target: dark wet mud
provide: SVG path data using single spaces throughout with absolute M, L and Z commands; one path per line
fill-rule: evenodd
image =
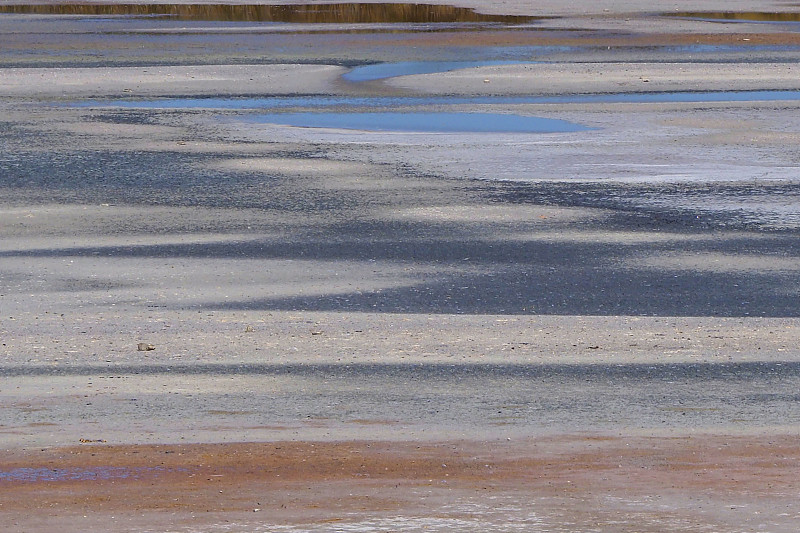
M 778 231 L 795 229 L 800 222 L 800 214 L 793 206 L 800 202 L 800 184 L 793 182 L 775 182 L 764 184 L 743 184 L 725 183 L 703 184 L 669 184 L 557 183 L 544 185 L 508 184 L 503 188 L 496 188 L 497 199 L 504 202 L 555 205 L 577 205 L 615 210 L 620 213 L 619 223 L 623 225 L 635 223 L 638 228 L 655 230 L 660 227 L 710 229 L 767 230 Z
M 250 239 L 200 243 L 56 243 L 32 249 L 12 249 L 0 252 L 2 262 L 30 260 L 39 264 L 90 261 L 131 263 L 227 261 L 344 264 L 405 265 L 411 276 L 399 286 L 368 288 L 356 284 L 312 293 L 277 294 L 269 289 L 222 297 L 205 295 L 189 303 L 177 297 L 169 307 L 263 315 L 276 311 L 326 311 L 355 313 L 642 316 L 732 316 L 798 317 L 796 289 L 800 284 L 800 248 L 794 231 L 799 222 L 791 209 L 800 197 L 797 184 L 653 185 L 483 182 L 464 179 L 423 181 L 411 170 L 397 179 L 409 183 L 401 195 L 392 187 L 359 190 L 320 186 L 317 180 L 279 172 L 233 172 L 205 167 L 216 159 L 215 154 L 87 151 L 14 154 L 2 179 L 6 202 L 22 206 L 70 203 L 136 206 L 140 209 L 181 206 L 198 210 L 253 210 L 248 224 L 226 224 L 225 217 L 204 223 L 168 220 L 173 230 L 188 234 L 205 231 L 254 232 Z M 437 208 L 445 212 L 466 205 L 578 207 L 604 209 L 612 214 L 601 219 L 551 224 L 537 216 L 515 222 L 480 221 L 481 207 L 472 208 L 472 221 L 375 219 L 362 213 Z M 48 277 L 44 286 L 29 275 L 4 278 L 9 295 L 20 302 L 48 287 L 62 294 L 112 294 L 121 290 L 136 290 L 136 278 L 110 279 L 106 285 L 90 276 L 65 279 Z M 280 152 L 272 156 L 325 160 L 325 148 L 308 146 L 308 152 Z M 768 206 L 787 201 L 790 212 L 773 217 L 752 207 L 759 197 Z M 139 229 L 108 224 L 105 231 L 124 236 Z M 453 187 L 455 195 L 437 193 L 435 185 Z M 633 242 L 614 242 L 616 233 L 630 234 Z M 677 258 L 663 265 L 646 261 L 664 256 Z M 588 240 L 570 240 L 574 232 L 588 232 Z M 412 274 L 418 269 L 435 269 L 438 274 Z M 687 237 L 660 240 L 663 233 Z M 518 232 L 533 236 L 529 239 L 512 238 Z M 276 216 L 287 217 L 278 224 L 270 221 Z M 728 198 L 731 210 L 721 210 Z M 680 263 L 687 256 L 698 262 Z
M 696 429 L 725 432 L 800 425 L 800 364 L 788 362 L 768 363 L 721 363 L 707 364 L 534 364 L 530 365 L 434 364 L 377 364 L 319 365 L 221 364 L 45 367 L 0 369 L 1 376 L 32 380 L 64 379 L 63 383 L 111 383 L 109 378 L 160 385 L 172 379 L 183 383 L 182 392 L 133 395 L 106 393 L 107 401 L 59 396 L 59 401 L 34 412 L 12 407 L 4 419 L 10 428 L 32 424 L 79 425 L 82 418 L 122 417 L 131 427 L 174 424 L 175 430 L 195 442 L 206 417 L 223 417 L 255 432 L 271 431 L 277 438 L 289 437 L 294 430 L 314 428 L 333 441 L 337 432 L 368 433 L 370 424 L 394 430 L 396 434 L 421 436 L 432 426 L 451 435 L 525 436 L 569 432 L 574 428 L 601 433 L 668 430 L 685 431 Z M 111 479 L 147 475 L 147 470 L 125 471 L 39 469 L 35 470 L 0 470 L 0 481 Z M 203 393 L 203 382 L 226 382 L 226 392 Z

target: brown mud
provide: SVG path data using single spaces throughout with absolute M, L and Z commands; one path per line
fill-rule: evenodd
M 566 435 L 522 441 L 417 443 L 413 442 L 286 442 L 225 444 L 112 446 L 101 444 L 2 453 L 0 517 L 22 525 L 33 521 L 37 510 L 50 509 L 60 516 L 111 516 L 109 531 L 146 526 L 170 513 L 170 525 L 182 523 L 199 527 L 210 518 L 226 515 L 229 520 L 264 526 L 336 523 L 343 524 L 379 517 L 389 522 L 400 513 L 428 519 L 435 530 L 437 518 L 472 520 L 494 530 L 489 494 L 515 504 L 505 518 L 524 520 L 522 509 L 535 514 L 542 530 L 557 531 L 570 523 L 578 527 L 595 526 L 623 530 L 658 531 L 657 524 L 672 524 L 677 531 L 732 526 L 738 519 L 745 528 L 755 523 L 768 524 L 779 515 L 800 517 L 796 495 L 800 487 L 800 443 L 790 436 L 750 437 L 719 435 L 676 436 L 671 438 Z M 25 470 L 51 469 L 55 479 L 24 479 Z M 458 510 L 447 501 L 472 502 Z M 678 515 L 690 518 L 687 522 L 674 521 Z M 73 472 L 72 479 L 57 472 Z M 92 472 L 112 472 L 92 477 Z

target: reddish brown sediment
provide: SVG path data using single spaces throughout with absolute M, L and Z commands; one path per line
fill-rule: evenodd
M 436 504 L 418 496 L 418 489 L 427 487 L 467 494 L 493 492 L 520 502 L 538 502 L 539 513 L 559 513 L 563 506 L 594 521 L 611 510 L 607 498 L 639 505 L 640 510 L 713 522 L 744 501 L 753 506 L 784 506 L 788 512 L 797 513 L 800 509 L 795 497 L 800 489 L 800 440 L 793 436 L 746 436 L 708 435 L 665 437 L 569 435 L 523 440 L 486 442 L 464 441 L 430 443 L 366 441 L 113 446 L 101 444 L 4 452 L 0 482 L 0 515 L 7 524 L 39 509 L 57 509 L 62 520 L 75 520 L 87 513 L 140 513 L 172 511 L 232 515 L 260 510 L 274 523 L 317 522 L 346 518 L 348 512 L 436 515 Z M 59 472 L 86 473 L 85 479 L 30 480 L 19 474 L 22 469 L 53 469 L 55 478 Z M 711 502 L 710 509 L 694 508 L 693 500 Z M 104 479 L 93 479 L 90 473 L 102 471 L 113 472 Z M 623 523 L 631 517 L 623 509 L 615 510 Z

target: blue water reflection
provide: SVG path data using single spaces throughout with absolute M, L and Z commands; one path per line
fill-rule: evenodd
M 377 112 L 373 113 L 287 113 L 258 115 L 247 119 L 255 122 L 311 128 L 328 128 L 371 131 L 431 132 L 437 133 L 456 132 L 546 133 L 586 131 L 588 127 L 562 120 L 520 115 L 480 113 L 447 113 L 443 112 L 421 113 Z
M 104 480 L 138 478 L 144 473 L 164 471 L 163 467 L 139 467 L 135 468 L 102 466 L 97 467 L 73 468 L 23 467 L 0 471 L 0 482 L 36 482 Z
M 500 65 L 523 64 L 528 62 L 508 60 L 495 60 L 491 61 L 427 61 L 382 63 L 356 67 L 342 76 L 345 80 L 356 82 L 363 82 L 408 75 L 437 73 L 469 68 Z

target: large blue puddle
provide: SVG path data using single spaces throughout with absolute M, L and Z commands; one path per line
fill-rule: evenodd
M 285 113 L 258 115 L 248 118 L 249 121 L 309 128 L 327 128 L 372 131 L 427 132 L 443 133 L 450 132 L 545 133 L 586 131 L 588 127 L 562 120 L 507 114 L 473 113 L 446 113 L 442 112 L 422 113 L 377 112 L 369 113 L 326 113 Z
M 365 107 L 369 108 L 407 106 L 481 104 L 544 104 L 591 103 L 694 103 L 717 102 L 772 101 L 789 101 L 800 100 L 800 91 L 728 91 L 706 92 L 669 92 L 586 94 L 550 96 L 487 96 L 465 97 L 438 96 L 424 97 L 378 97 L 310 96 L 242 98 L 215 98 L 211 97 L 99 100 L 86 100 L 70 104 L 79 107 L 108 107 L 150 109 L 209 109 L 232 110 L 255 110 L 296 108 Z
M 234 98 L 162 98 L 145 100 L 129 99 L 97 101 L 90 100 L 69 104 L 81 107 L 109 107 L 147 109 L 195 109 L 238 110 L 254 112 L 270 110 L 298 110 L 298 112 L 284 112 L 253 115 L 245 119 L 254 122 L 303 127 L 369 131 L 426 132 L 442 133 L 447 132 L 543 133 L 587 131 L 593 128 L 561 120 L 511 114 L 456 112 L 400 111 L 396 109 L 427 106 L 464 105 L 562 104 L 571 103 L 686 103 L 800 100 L 800 91 L 719 91 L 715 92 L 670 92 L 563 95 L 555 96 L 395 97 L 298 96 L 290 97 Z M 362 109 L 377 109 L 373 112 L 363 112 Z M 319 110 L 308 113 L 307 109 Z

